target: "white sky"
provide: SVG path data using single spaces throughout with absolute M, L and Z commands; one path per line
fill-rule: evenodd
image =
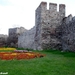
M 51 2 L 59 4 L 65 4 L 66 6 L 66 16 L 70 15 L 68 14 L 73 14 L 71 15 L 75 16 L 75 9 L 74 11 L 75 7 L 75 0 L 0 0 L 0 34 L 8 34 L 8 30 L 9 28 L 18 27 L 22 26 L 23 27 L 27 29 L 28 29 L 32 28 L 35 24 L 35 11 L 36 9 L 42 1 Z

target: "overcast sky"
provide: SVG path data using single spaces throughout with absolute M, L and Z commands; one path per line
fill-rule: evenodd
M 68 14 L 73 14 L 71 15 L 75 16 L 75 9 L 74 11 L 75 7 L 75 0 L 0 0 L 0 34 L 8 34 L 8 30 L 9 28 L 18 27 L 22 26 L 23 27 L 27 29 L 28 29 L 32 28 L 35 24 L 35 11 L 36 9 L 39 5 L 41 1 L 45 1 L 49 3 L 50 2 L 56 3 L 59 4 L 65 4 L 66 6 L 66 16 L 70 15 Z

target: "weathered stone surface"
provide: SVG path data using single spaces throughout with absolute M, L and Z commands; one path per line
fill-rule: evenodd
M 15 47 L 19 46 L 18 45 L 18 36 L 24 32 L 25 32 L 26 29 L 22 28 L 24 27 L 17 28 L 19 27 L 15 28 L 10 28 L 9 31 L 8 44 L 7 42 L 8 46 Z
M 75 18 L 74 20 L 75 17 L 72 18 L 72 15 L 70 15 L 66 18 L 65 19 L 63 22 L 62 31 L 62 49 L 64 50 L 75 51 Z M 68 20 L 68 21 L 65 20 L 69 19 Z
M 18 47 L 27 48 L 34 49 L 34 41 L 35 31 L 35 27 L 34 27 L 30 30 L 28 30 L 26 31 L 18 37 Z
M 49 3 L 49 10 L 47 10 L 47 3 L 45 2 L 41 2 L 41 3 L 38 8 L 37 7 L 35 14 L 36 12 L 35 17 L 35 27 L 31 28 L 33 29 L 28 30 L 22 34 L 18 37 L 18 47 L 29 48 L 39 50 L 48 49 L 52 49 L 50 48 L 55 49 L 61 49 L 65 51 L 65 50 L 74 51 L 75 51 L 75 17 L 72 17 L 72 15 L 70 15 L 67 17 L 65 17 L 65 5 L 63 4 L 59 4 L 59 12 L 57 12 L 57 4 L 53 3 Z
M 55 49 L 59 49 L 59 48 L 61 44 L 61 43 L 58 37 L 56 36 L 58 36 L 57 29 L 61 24 L 62 20 L 65 16 L 65 5 L 64 4 L 60 4 L 59 7 L 59 12 L 57 12 L 57 4 L 53 3 L 49 3 L 49 10 L 47 10 L 47 3 L 45 2 L 41 2 L 41 3 L 37 9 L 36 10 L 36 14 L 35 18 L 36 16 L 35 23 L 35 27 L 28 31 L 27 31 L 18 37 L 18 47 L 31 48 L 39 50 L 52 48 Z
M 7 45 L 7 40 L 8 36 L 6 35 L 0 34 L 0 47 L 3 47 Z
M 59 39 L 58 37 L 57 39 L 57 35 L 56 30 L 61 24 L 62 20 L 65 16 L 65 5 L 64 4 L 60 4 L 59 7 L 59 12 L 57 12 L 57 4 L 51 3 L 49 3 L 49 10 L 47 10 L 47 3 L 45 2 L 46 3 L 42 2 L 36 10 L 36 32 L 35 41 L 35 45 L 36 49 L 40 49 L 38 48 L 43 49 L 47 49 L 51 48 L 55 49 L 59 49 L 61 43 Z

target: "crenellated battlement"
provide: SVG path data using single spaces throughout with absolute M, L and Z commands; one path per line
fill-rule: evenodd
M 65 4 L 59 4 L 59 11 L 62 15 L 63 16 L 65 17 Z
M 57 12 L 57 4 L 55 3 L 49 3 L 49 10 L 52 12 Z
M 41 2 L 40 6 L 41 5 L 47 5 L 47 2 Z
M 35 43 L 36 47 L 35 45 L 36 49 L 40 49 L 38 48 L 43 49 L 50 47 L 48 48 L 55 48 L 55 50 L 57 45 L 61 45 L 61 43 L 59 39 L 57 38 L 56 37 L 56 29 L 61 25 L 62 21 L 65 16 L 65 4 L 59 4 L 59 11 L 57 11 L 57 4 L 55 3 L 49 3 L 49 5 L 46 3 L 48 2 L 41 2 L 39 6 L 36 10 L 36 19 L 35 17 L 36 21 L 35 22 L 36 28 Z M 49 7 L 47 10 L 47 4 Z M 55 38 L 52 38 L 53 37 Z
M 55 3 L 49 3 L 49 11 L 52 12 L 57 12 L 57 4 Z M 41 10 L 39 11 L 46 11 L 47 9 L 47 2 L 41 2 L 38 8 L 36 8 Z M 64 16 L 65 14 L 65 4 L 59 4 L 59 13 L 63 14 Z
M 47 10 L 47 2 L 41 2 L 39 6 L 37 7 L 36 11 L 39 10 L 41 11 L 42 9 L 43 11 Z

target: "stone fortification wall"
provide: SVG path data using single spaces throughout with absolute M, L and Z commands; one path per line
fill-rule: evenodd
M 6 35 L 0 34 L 0 47 L 3 47 L 7 45 L 7 40 L 8 36 Z
M 18 47 L 29 48 L 40 50 L 45 49 L 54 48 L 52 49 L 57 49 L 61 48 L 61 42 L 58 36 L 59 36 L 60 30 L 59 29 L 61 25 L 62 21 L 62 20 L 65 16 L 65 5 L 64 4 L 60 4 L 59 7 L 59 12 L 57 12 L 57 4 L 53 3 L 49 3 L 49 10 L 47 10 L 47 3 L 45 2 L 41 2 L 41 3 L 38 7 L 35 12 L 35 27 L 32 28 L 32 29 L 25 32 L 18 37 Z
M 47 10 L 47 3 L 45 2 L 41 2 L 41 3 L 38 7 L 35 12 L 35 27 L 30 30 L 26 31 L 26 32 L 19 36 L 18 41 L 18 47 L 31 48 L 40 50 L 45 49 L 53 48 L 54 49 L 59 49 L 61 45 L 61 42 L 57 36 L 59 36 L 58 33 L 60 32 L 59 29 L 58 29 L 62 22 L 62 20 L 65 16 L 65 5 L 64 4 L 60 4 L 59 7 L 59 12 L 57 12 L 57 4 L 53 3 L 49 3 L 49 10 Z
M 62 25 L 63 25 L 62 28 L 62 49 L 65 50 L 74 51 L 75 53 L 75 17 L 72 17 L 72 15 L 70 15 L 64 19 Z
M 37 9 L 36 10 L 36 22 L 35 23 L 36 27 L 35 42 L 35 48 L 38 49 L 47 49 L 51 48 L 55 49 L 59 49 L 61 45 L 61 43 L 59 39 L 58 37 L 57 39 L 57 35 L 59 34 L 55 33 L 58 31 L 56 31 L 58 27 L 59 29 L 60 24 L 61 26 L 62 20 L 65 16 L 65 5 L 64 4 L 60 4 L 59 7 L 59 12 L 57 12 L 57 4 L 53 3 L 49 3 L 49 10 L 47 10 L 47 3 L 45 2 L 41 2 L 41 3 Z
M 31 29 L 26 31 L 18 37 L 18 47 L 23 48 L 27 48 L 34 49 L 35 48 L 34 45 L 35 45 L 34 42 L 35 30 L 36 32 L 35 26 Z
M 15 28 L 10 28 L 9 31 L 8 44 L 7 42 L 8 46 L 9 46 L 17 47 L 18 43 L 17 45 L 18 40 L 18 36 L 24 32 L 25 32 L 26 29 L 22 28 L 24 27 L 17 28 L 19 27 Z
M 28 30 L 22 34 L 18 37 L 18 47 L 29 48 L 38 50 L 49 49 L 49 48 L 56 49 L 61 49 L 65 51 L 65 50 L 74 51 L 75 51 L 75 17 L 72 17 L 72 15 L 70 15 L 67 17 L 65 17 L 65 5 L 63 4 L 59 4 L 59 11 L 57 11 L 57 4 L 53 3 L 49 3 L 49 10 L 47 10 L 47 3 L 45 2 L 41 2 L 41 3 L 38 7 L 35 12 L 35 27 L 31 28 L 33 29 Z

